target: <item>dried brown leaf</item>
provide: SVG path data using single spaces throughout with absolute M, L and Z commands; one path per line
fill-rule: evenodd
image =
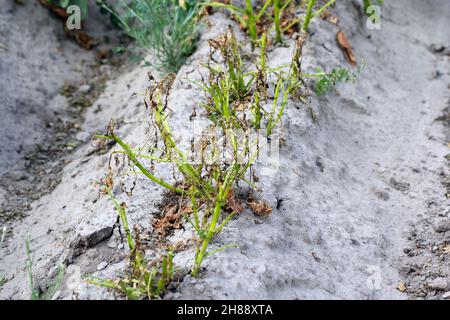
M 84 32 L 80 31 L 76 31 L 78 32 L 70 32 L 66 33 L 70 36 L 73 37 L 76 42 L 82 47 L 88 50 L 92 49 L 92 48 L 98 44 L 98 41 Z
M 105 184 L 109 190 L 113 190 L 113 180 L 112 173 L 113 172 L 109 171 L 105 179 Z
M 230 190 L 227 197 L 227 204 L 232 211 L 238 214 L 242 213 L 244 210 L 244 208 L 240 202 L 235 198 L 234 194 L 234 190 Z
M 249 207 L 255 215 L 262 216 L 264 216 L 262 217 L 268 216 L 272 213 L 272 209 L 268 203 L 262 200 L 257 201 L 251 200 L 250 199 L 247 203 Z
M 181 217 L 181 213 L 178 209 L 178 205 L 171 205 L 167 207 L 166 207 L 163 214 L 163 217 L 159 219 L 155 219 L 153 223 L 153 226 L 157 233 L 161 235 L 165 235 L 169 229 L 178 229 L 181 227 L 181 223 L 179 221 Z
M 46 0 L 38 0 L 40 4 L 47 8 L 51 11 L 57 16 L 62 19 L 66 19 L 70 16 L 69 15 L 64 8 L 60 7 L 59 5 L 53 4 L 49 2 Z
M 352 48 L 344 32 L 340 30 L 337 34 L 336 38 L 339 46 L 343 51 L 347 59 L 352 65 L 356 65 L 357 63 L 356 59 L 353 52 Z

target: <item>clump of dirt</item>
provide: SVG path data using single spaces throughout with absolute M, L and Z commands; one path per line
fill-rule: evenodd
M 401 269 L 402 274 L 406 280 L 398 285 L 400 291 L 408 293 L 411 298 L 428 299 L 433 300 L 446 299 L 450 299 L 450 207 L 448 201 L 450 198 L 450 176 L 448 169 L 450 166 L 450 157 L 446 155 L 447 164 L 446 169 L 441 170 L 439 174 L 439 179 L 445 191 L 426 201 L 426 206 L 427 210 L 422 220 L 414 226 L 409 236 L 412 245 L 404 249 L 404 253 L 408 256 L 407 264 Z M 450 107 L 446 107 L 436 121 L 441 122 L 444 126 L 447 138 L 449 136 L 450 120 Z

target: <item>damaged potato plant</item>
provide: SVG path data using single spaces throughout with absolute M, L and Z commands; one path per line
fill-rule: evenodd
M 189 210 L 180 206 L 176 207 L 192 226 L 196 234 L 197 242 L 191 274 L 196 277 L 199 273 L 203 262 L 208 256 L 233 246 L 227 245 L 214 250 L 208 250 L 213 239 L 236 214 L 245 210 L 235 195 L 238 184 L 243 182 L 253 186 L 246 176 L 259 154 L 258 142 L 254 143 L 250 138 L 249 132 L 252 126 L 256 128 L 255 123 L 265 123 L 269 135 L 280 120 L 287 100 L 287 91 L 284 87 L 285 80 L 279 76 L 274 88 L 274 97 L 271 110 L 267 111 L 259 104 L 263 99 L 267 99 L 267 72 L 274 72 L 265 65 L 266 57 L 264 39 L 261 48 L 260 60 L 255 70 L 249 71 L 245 70 L 237 40 L 230 28 L 222 38 L 210 41 L 212 61 L 215 52 L 219 52 L 223 60 L 220 64 L 224 66 L 224 70 L 210 64 L 206 67 L 210 73 L 208 80 L 198 84 L 207 95 L 207 102 L 202 104 L 213 122 L 212 129 L 220 131 L 219 138 L 207 130 L 200 140 L 197 157 L 199 161 L 191 163 L 188 155 L 178 144 L 168 120 L 169 105 L 168 99 L 176 75 L 169 75 L 157 83 L 151 76 L 152 85 L 146 92 L 144 102 L 151 115 L 151 122 L 156 130 L 156 145 L 150 148 L 144 147 L 151 153 L 143 153 L 144 148 L 133 149 L 114 132 L 114 123 L 111 124 L 106 135 L 99 137 L 115 141 L 122 149 L 116 153 L 125 154 L 133 166 L 142 174 L 154 182 L 185 200 L 189 200 Z M 143 272 L 132 271 L 129 280 L 107 281 L 97 280 L 93 282 L 111 288 L 119 289 L 131 298 L 143 297 L 141 287 L 150 286 L 147 281 L 137 280 Z M 118 212 L 127 237 L 131 254 L 131 270 L 140 269 L 147 263 L 138 252 L 130 232 L 123 205 L 119 205 L 109 186 L 107 190 Z M 172 183 L 154 175 L 154 164 L 171 163 L 179 179 L 178 183 Z M 249 201 L 248 205 L 252 211 L 263 216 L 271 214 L 271 209 L 264 201 Z M 257 118 L 246 120 L 245 113 L 249 111 L 256 115 L 256 109 L 261 113 Z M 153 273 L 165 273 L 163 264 L 155 267 Z M 162 293 L 156 285 L 157 290 L 147 296 L 153 299 Z M 151 161 L 150 170 L 145 161 Z M 170 282 L 170 277 L 161 277 Z M 167 282 L 158 287 L 165 288 Z M 283 91 L 283 99 L 278 99 Z M 158 142 L 162 143 L 162 147 L 157 146 Z M 282 100 L 281 106 L 277 105 Z
M 275 31 L 275 42 L 279 43 L 282 42 L 282 34 L 290 31 L 300 24 L 300 19 L 296 17 L 295 10 L 295 0 L 266 0 L 262 2 L 260 6 L 255 6 L 253 1 L 249 0 L 245 0 L 245 7 L 242 8 L 226 1 L 226 3 L 212 1 L 207 4 L 212 7 L 222 8 L 228 10 L 239 23 L 242 29 L 246 30 L 254 46 L 258 44 L 261 33 Z M 308 0 L 303 3 L 307 3 L 306 12 L 301 29 L 306 32 L 312 19 L 319 16 L 330 6 L 334 4 L 336 0 L 330 0 L 315 10 L 317 0 Z
M 135 228 L 134 236 L 132 235 L 126 213 L 126 207 L 124 203 L 120 204 L 116 198 L 112 190 L 113 183 L 111 171 L 104 182 L 103 191 L 109 195 L 119 216 L 120 221 L 125 233 L 130 254 L 129 258 L 130 264 L 123 277 L 115 280 L 96 277 L 91 277 L 88 281 L 89 283 L 120 291 L 130 300 L 136 300 L 145 298 L 152 299 L 159 298 L 173 279 L 175 271 L 173 263 L 173 253 L 170 251 L 159 260 L 151 261 L 147 261 L 144 256 L 139 233 L 139 228 Z
M 347 70 L 334 70 L 328 74 L 321 70 L 314 74 L 304 74 L 301 69 L 302 50 L 306 38 L 298 36 L 290 65 L 270 68 L 267 63 L 267 35 L 264 31 L 258 41 L 260 49 L 259 56 L 250 68 L 246 68 L 241 46 L 230 26 L 223 36 L 209 41 L 210 51 L 208 62 L 204 67 L 209 73 L 207 79 L 202 76 L 201 81 L 194 83 L 206 94 L 206 101 L 197 105 L 205 110 L 212 124 L 204 129 L 197 146 L 191 141 L 191 153 L 194 152 L 197 161 L 193 161 L 189 152 L 179 143 L 169 122 L 169 115 L 172 110 L 169 105 L 169 96 L 177 75 L 171 73 L 158 82 L 149 74 L 150 86 L 145 92 L 144 103 L 150 114 L 150 127 L 154 132 L 154 145 L 148 146 L 150 139 L 141 147 L 133 148 L 116 134 L 114 121 L 110 123 L 107 133 L 99 138 L 114 141 L 121 148 L 115 152 L 126 156 L 133 168 L 132 173 L 141 174 L 176 196 L 179 205 L 170 206 L 160 219 L 155 219 L 153 226 L 160 236 L 165 236 L 168 228 L 175 228 L 180 218 L 184 217 L 194 230 L 196 247 L 191 273 L 194 277 L 200 273 L 203 261 L 209 256 L 233 246 L 227 245 L 214 250 L 208 249 L 215 235 L 219 233 L 235 215 L 245 210 L 236 195 L 238 187 L 241 182 L 249 185 L 250 189 L 255 190 L 250 169 L 260 154 L 259 139 L 251 140 L 251 133 L 261 129 L 265 130 L 264 140 L 270 141 L 275 130 L 282 118 L 290 96 L 304 98 L 302 88 L 307 89 L 304 77 L 315 77 L 319 79 L 316 87 L 318 95 L 324 93 L 339 81 L 351 81 L 354 76 Z M 111 198 L 124 228 L 130 252 L 130 267 L 124 278 L 117 280 L 92 279 L 92 283 L 119 290 L 131 299 L 149 298 L 154 299 L 161 296 L 174 277 L 173 253 L 169 252 L 156 262 L 149 262 L 143 257 L 138 228 L 131 234 L 125 211 L 125 204 L 120 205 L 113 194 L 112 175 L 108 176 L 104 190 Z M 263 216 L 271 215 L 272 209 L 263 201 L 254 201 L 250 195 L 247 205 L 256 214 Z M 158 165 L 171 167 L 174 173 L 171 181 L 154 174 Z M 310 8 L 310 19 L 314 17 L 312 13 L 314 2 Z M 315 13 L 320 14 L 323 7 Z M 268 7 L 273 1 L 267 1 Z M 330 1 L 326 6 L 330 5 L 335 1 Z
M 209 118 L 217 125 L 225 126 L 227 128 L 234 128 L 247 130 L 250 126 L 257 130 L 265 128 L 267 137 L 271 135 L 275 127 L 280 121 L 290 93 L 292 81 L 288 81 L 281 76 L 280 68 L 269 69 L 266 62 L 266 34 L 261 35 L 259 59 L 255 63 L 253 69 L 247 70 L 244 66 L 240 45 L 231 27 L 229 27 L 227 32 L 219 38 L 209 41 L 211 51 L 207 68 L 209 72 L 208 80 L 196 84 L 207 94 L 207 102 L 204 106 L 208 113 Z M 268 78 L 271 74 L 278 78 L 273 89 L 272 104 L 268 103 L 269 99 L 269 87 Z M 217 63 L 215 55 L 218 51 L 223 63 Z
M 207 163 L 206 149 L 210 148 L 213 156 L 219 153 L 215 146 L 205 139 L 201 143 L 201 162 L 195 165 L 189 163 L 187 156 L 178 146 L 167 119 L 168 97 L 175 75 L 169 75 L 161 81 L 156 83 L 146 92 L 145 103 L 151 113 L 151 120 L 157 129 L 158 139 L 163 144 L 163 148 L 153 148 L 150 155 L 134 150 L 114 133 L 114 124 L 110 125 L 107 135 L 102 137 L 116 141 L 133 165 L 149 179 L 181 197 L 191 200 L 191 210 L 183 213 L 185 217 L 192 225 L 198 238 L 192 271 L 192 275 L 197 275 L 200 271 L 203 260 L 210 255 L 231 246 L 227 246 L 213 251 L 208 251 L 209 244 L 212 239 L 236 213 L 242 211 L 233 196 L 234 188 L 239 181 L 245 181 L 244 177 L 256 155 L 251 155 L 247 146 L 248 141 L 243 142 L 244 147 L 237 145 L 241 142 L 230 129 L 230 150 L 232 157 L 230 162 L 218 163 L 214 161 Z M 170 280 L 172 271 L 167 276 L 164 265 L 169 263 L 168 258 L 151 273 L 160 272 L 160 279 L 164 279 L 164 283 L 153 288 L 148 274 L 140 281 L 145 271 L 146 261 L 142 259 L 130 233 L 123 206 L 118 205 L 110 188 L 107 190 L 115 205 L 126 233 L 131 253 L 131 270 L 130 278 L 117 281 L 103 280 L 96 279 L 93 283 L 121 290 L 130 298 L 138 298 L 143 296 L 142 288 L 146 286 L 152 289 L 147 298 L 157 298 Z M 180 183 L 172 184 L 152 174 L 143 161 L 147 158 L 153 162 L 171 162 L 177 174 L 182 176 Z M 222 214 L 225 209 L 231 212 L 223 219 Z M 161 152 L 159 156 L 154 153 Z
M 244 9 L 228 3 L 212 2 L 208 5 L 229 10 L 236 18 L 243 29 L 247 30 L 253 45 L 258 43 L 262 52 L 260 62 L 256 66 L 257 72 L 250 73 L 236 72 L 242 65 L 242 60 L 238 52 L 239 44 L 232 43 L 228 52 L 221 51 L 227 66 L 228 74 L 223 77 L 222 81 L 215 80 L 215 84 L 204 87 L 214 98 L 221 98 L 225 92 L 223 87 L 228 84 L 239 91 L 241 97 L 250 92 L 253 100 L 251 110 L 253 114 L 255 128 L 259 129 L 263 112 L 260 106 L 261 93 L 265 92 L 267 73 L 275 71 L 266 69 L 265 54 L 267 43 L 267 34 L 261 26 L 265 17 L 274 23 L 276 34 L 276 42 L 281 42 L 281 34 L 301 20 L 293 19 L 284 30 L 280 28 L 280 20 L 282 15 L 293 11 L 295 7 L 295 1 L 268 0 L 263 3 L 258 13 L 252 6 L 252 1 L 248 0 Z M 281 119 L 289 94 L 294 96 L 305 102 L 304 95 L 300 93 L 300 87 L 307 88 L 304 78 L 316 78 L 314 91 L 320 96 L 325 94 L 332 90 L 338 83 L 355 81 L 363 66 L 354 71 L 347 68 L 336 68 L 327 73 L 318 67 L 316 73 L 302 74 L 300 62 L 302 52 L 310 22 L 321 14 L 336 2 L 336 0 L 329 0 L 317 8 L 318 0 L 308 0 L 303 2 L 307 5 L 301 31 L 298 36 L 288 74 L 280 77 L 275 88 L 272 111 L 268 116 L 267 131 L 269 136 L 275 124 Z M 341 47 L 345 45 L 345 50 L 347 58 L 351 64 L 356 65 L 356 60 L 343 32 L 338 32 L 338 42 Z M 250 90 L 253 81 L 258 82 L 256 90 Z M 210 68 L 212 74 L 220 75 L 221 71 Z M 280 108 L 275 113 L 275 107 L 279 103 L 277 99 L 281 99 Z M 212 46 L 218 48 L 217 40 Z M 247 83 L 243 78 L 248 78 Z
M 282 42 L 282 34 L 293 28 L 299 23 L 299 19 L 293 18 L 292 10 L 295 8 L 295 0 L 266 0 L 262 2 L 260 6 L 255 6 L 254 1 L 249 0 L 245 0 L 245 7 L 242 8 L 233 4 L 214 1 L 207 2 L 209 6 L 228 10 L 239 23 L 242 29 L 246 30 L 252 42 L 253 46 L 257 45 L 261 34 L 273 30 L 275 31 L 275 42 Z

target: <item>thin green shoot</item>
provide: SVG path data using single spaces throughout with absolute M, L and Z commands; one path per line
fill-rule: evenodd
M 170 250 L 163 258 L 152 267 L 150 269 L 149 263 L 139 254 L 138 259 L 136 256 L 137 252 L 135 252 L 135 256 L 131 258 L 131 265 L 124 278 L 116 279 L 108 279 L 92 276 L 88 278 L 87 282 L 91 284 L 101 286 L 108 289 L 112 289 L 120 292 L 126 296 L 129 300 L 140 300 L 144 298 L 151 300 L 160 298 L 166 290 L 167 287 L 172 280 L 175 272 L 173 261 L 173 254 Z
M 201 247 L 197 248 L 195 257 L 194 266 L 192 273 L 193 276 L 197 276 L 199 274 L 203 260 L 206 258 L 207 253 L 207 249 L 211 240 L 216 233 L 216 227 L 223 207 L 225 206 L 227 197 L 232 187 L 234 182 L 237 177 L 238 169 L 239 165 L 231 165 L 228 170 L 227 174 L 223 183 L 219 185 L 218 190 L 218 194 L 216 195 L 215 204 L 210 223 L 209 224 L 208 229 L 202 241 Z
M 31 290 L 31 300 L 50 300 L 59 289 L 61 285 L 64 275 L 65 270 L 64 265 L 60 265 L 56 277 L 45 293 L 41 294 L 39 290 L 35 286 L 33 272 L 34 256 L 32 256 L 30 244 L 30 234 L 28 234 L 25 243 L 26 255 L 27 259 L 26 260 L 26 267 L 28 274 L 29 283 Z
M 284 12 L 294 1 L 292 0 L 288 0 L 283 2 L 282 0 L 273 0 L 273 17 L 270 17 L 273 19 L 275 32 L 275 42 L 277 43 L 281 43 L 282 41 L 282 34 L 291 28 L 295 25 L 300 21 L 299 19 L 295 19 L 288 25 L 283 28 L 281 24 L 281 19 Z
M 266 133 L 268 137 L 272 135 L 275 127 L 280 121 L 281 119 L 288 101 L 288 97 L 290 93 L 290 87 L 286 87 L 283 80 L 281 76 L 280 76 L 277 83 L 275 88 L 274 97 L 271 110 L 267 116 L 268 120 L 267 119 Z M 278 101 L 281 97 L 281 103 Z
M 29 285 L 31 289 L 31 300 L 38 300 L 40 299 L 40 295 L 39 291 L 35 288 L 34 281 L 33 270 L 34 256 L 33 258 L 31 254 L 30 243 L 30 236 L 28 233 L 28 235 L 25 242 L 26 254 L 27 257 L 26 262 L 26 266 L 28 274 L 29 284 Z
M 228 249 L 234 248 L 238 248 L 240 247 L 234 244 L 229 244 L 231 245 L 226 245 L 214 250 L 210 251 L 207 252 L 205 258 L 207 258 L 215 254 L 219 253 Z
M 259 36 L 258 31 L 258 24 L 263 17 L 266 13 L 273 0 L 266 0 L 263 5 L 259 10 L 255 10 L 251 0 L 245 0 L 245 8 L 241 8 L 236 6 L 232 4 L 226 4 L 218 2 L 209 2 L 208 5 L 214 7 L 222 8 L 226 9 L 232 13 L 239 22 L 243 28 L 247 30 L 253 46 L 257 44 Z
M 122 147 L 123 151 L 129 158 L 138 169 L 149 179 L 165 188 L 166 188 L 180 194 L 184 191 L 168 183 L 162 179 L 153 175 L 137 158 L 136 154 L 132 150 L 128 144 L 127 144 L 120 138 L 112 132 L 110 134 L 105 136 L 103 135 L 96 135 L 97 139 L 98 138 L 110 139 L 115 141 Z
M 5 225 L 2 229 L 2 232 L 0 238 L 0 249 L 2 248 L 6 235 L 7 228 Z M 6 278 L 5 278 L 2 276 L 0 276 L 0 288 L 2 287 L 5 282 L 6 284 Z
M 314 7 L 317 1 L 315 0 L 309 0 L 303 25 L 301 29 L 305 32 L 307 32 L 309 25 L 311 21 L 312 20 L 318 16 L 326 9 L 330 6 L 335 3 L 336 0 L 331 0 L 321 7 L 316 11 L 314 11 Z
M 130 252 L 133 252 L 135 249 L 135 243 L 130 230 L 128 221 L 124 205 L 119 204 L 113 192 L 109 187 L 105 185 L 104 187 L 113 203 L 115 208 L 118 213 L 127 238 L 127 242 Z
M 0 238 L 0 248 L 1 248 L 4 242 L 6 236 L 7 228 L 5 225 L 2 229 L 2 230 Z

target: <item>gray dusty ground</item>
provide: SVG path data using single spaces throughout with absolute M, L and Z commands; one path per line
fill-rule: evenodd
M 449 56 L 450 38 L 446 31 L 450 17 L 450 5 L 445 1 L 404 1 L 386 1 L 382 11 L 382 29 L 370 31 L 365 28 L 365 19 L 351 1 L 340 2 L 333 11 L 339 18 L 338 27 L 326 21 L 317 21 L 312 29 L 313 35 L 304 50 L 303 67 L 309 72 L 319 65 L 328 70 L 347 63 L 335 40 L 337 30 L 344 29 L 360 63 L 364 58 L 366 66 L 356 83 L 339 86 L 337 91 L 323 98 L 311 97 L 311 105 L 319 121 L 314 122 L 304 105 L 290 102 L 282 128 L 287 142 L 281 150 L 279 171 L 260 175 L 261 196 L 273 205 L 274 211 L 270 218 L 260 219 L 246 211 L 228 225 L 213 245 L 238 244 L 240 249 L 231 249 L 213 256 L 205 262 L 206 270 L 198 280 L 188 276 L 174 292 L 170 292 L 165 298 L 211 298 L 396 299 L 417 298 L 438 299 L 447 297 L 450 290 L 449 246 L 450 228 L 448 194 L 448 114 L 450 91 Z M 44 291 L 60 262 L 69 266 L 61 292 L 54 298 L 115 298 L 112 293 L 81 283 L 78 273 L 108 275 L 123 269 L 126 252 L 121 241 L 111 203 L 98 193 L 97 180 L 104 177 L 109 155 L 108 149 L 95 143 L 84 142 L 70 157 L 71 162 L 63 169 L 61 181 L 52 192 L 33 202 L 27 216 L 21 220 L 9 223 L 5 249 L 0 249 L 0 272 L 7 280 L 0 289 L 0 298 L 27 299 L 30 293 L 25 266 L 24 240 L 29 232 L 36 259 L 34 270 L 38 283 Z M 121 135 L 130 143 L 140 143 L 145 133 L 146 113 L 139 95 L 147 85 L 146 68 L 138 67 L 108 82 L 104 92 L 87 112 L 77 138 L 87 142 L 93 133 L 104 130 L 110 117 L 118 119 Z M 199 48 L 188 65 L 181 69 L 171 99 L 171 123 L 180 130 L 189 130 L 185 119 L 201 96 L 184 79 L 198 77 L 196 70 L 208 51 L 206 40 L 218 36 L 231 21 L 218 14 L 210 18 L 213 26 L 204 30 Z M 122 179 L 128 190 L 136 179 L 137 185 L 131 197 L 115 190 L 127 204 L 131 222 L 139 224 L 150 241 L 154 235 L 151 222 L 164 191 L 139 177 Z M 183 241 L 189 249 L 176 254 L 175 261 L 178 266 L 189 267 L 193 252 L 189 247 L 192 231 L 187 227 L 173 234 L 169 242 Z M 288 40 L 287 46 L 274 49 L 269 55 L 272 66 L 289 62 L 293 44 Z M 162 168 L 158 175 L 170 178 L 170 169 Z M 11 95 L 6 89 L 8 99 L 24 98 L 24 94 Z M 150 258 L 158 253 L 158 248 L 147 250 Z M 41 103 L 52 105 L 44 96 Z M 276 210 L 276 199 L 282 200 Z M 44 80 L 50 75 L 42 74 Z
M 29 209 L 32 201 L 51 191 L 58 183 L 65 156 L 82 142 L 76 136 L 83 120 L 83 110 L 95 100 L 109 74 L 109 67 L 96 58 L 96 52 L 110 48 L 113 44 L 107 44 L 103 38 L 108 36 L 113 42 L 115 33 L 107 23 L 91 23 L 89 19 L 83 28 L 100 44 L 92 50 L 86 50 L 67 38 L 63 28 L 63 22 L 36 1 L 26 1 L 23 6 L 12 1 L 2 0 L 0 11 L 0 79 L 2 116 L 0 120 L 2 131 L 0 138 L 0 222 L 24 215 Z M 99 16 L 94 5 L 91 9 L 91 16 Z

